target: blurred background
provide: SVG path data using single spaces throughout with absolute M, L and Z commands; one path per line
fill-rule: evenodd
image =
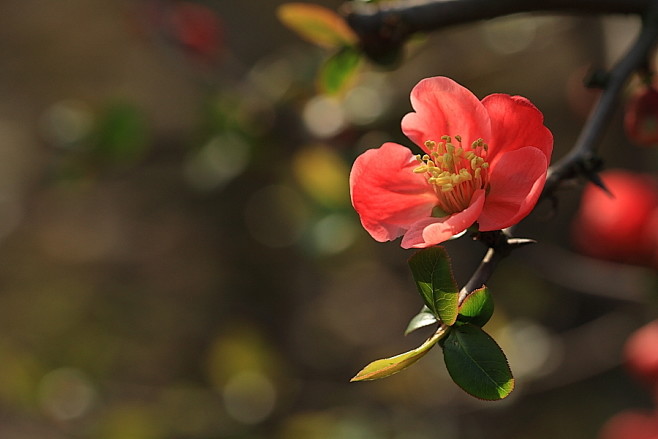
M 639 25 L 633 17 L 514 16 L 441 30 L 411 44 L 398 68 L 385 70 L 364 62 L 350 90 L 332 99 L 317 92 L 315 75 L 329 53 L 301 40 L 275 18 L 278 1 L 9 0 L 0 5 L 0 437 L 10 439 L 205 439 L 216 438 L 275 439 L 578 438 L 594 437 L 606 419 L 623 408 L 651 407 L 651 394 L 626 375 L 620 364 L 622 343 L 633 330 L 655 317 L 656 272 L 648 268 L 595 261 L 572 251 L 570 226 L 581 192 L 579 185 L 559 193 L 557 209 L 544 202 L 514 233 L 539 240 L 539 244 L 518 250 L 501 264 L 490 283 L 498 308 L 488 328 L 508 355 L 518 385 L 509 400 L 485 404 L 466 395 L 450 381 L 438 350 L 398 375 L 376 382 L 348 383 L 367 362 L 418 347 L 428 332 L 402 336 L 408 321 L 422 307 L 405 261 L 412 254 L 395 243 L 375 243 L 361 227 L 350 205 L 347 180 L 351 163 L 359 153 L 389 140 L 409 145 L 398 122 L 410 110 L 409 91 L 422 77 L 450 76 L 481 97 L 496 92 L 525 95 L 542 110 L 555 138 L 554 162 L 570 148 L 597 93 L 581 86 L 588 70 L 610 67 L 632 40 Z M 656 174 L 658 150 L 634 146 L 623 136 L 620 111 L 607 131 L 601 152 L 608 166 Z M 464 237 L 447 244 L 460 285 L 471 275 L 486 248 Z M 340 1 L 314 2 L 336 10 Z

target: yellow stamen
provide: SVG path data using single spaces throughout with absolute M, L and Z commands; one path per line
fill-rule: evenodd
M 436 211 L 450 214 L 461 211 L 469 206 L 473 194 L 476 190 L 485 189 L 488 184 L 488 174 L 487 169 L 489 165 L 486 159 L 488 151 L 488 145 L 481 138 L 471 143 L 471 148 L 464 149 L 462 145 L 462 137 L 458 135 L 453 136 L 459 146 L 452 143 L 452 138 L 445 134 L 438 143 L 432 140 L 426 140 L 424 144 L 428 153 L 415 156 L 420 165 L 413 170 L 414 173 L 425 174 L 428 182 L 433 185 L 438 199 Z

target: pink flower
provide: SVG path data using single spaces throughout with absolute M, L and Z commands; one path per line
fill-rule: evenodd
M 415 155 L 407 148 L 394 143 L 386 143 L 379 148 L 366 151 L 355 160 L 350 177 L 351 201 L 364 227 L 374 239 L 381 242 L 403 237 L 402 248 L 423 248 L 438 244 L 465 230 L 477 222 L 481 231 L 499 230 L 516 224 L 532 210 L 543 188 L 553 146 L 553 135 L 543 124 L 543 114 L 524 97 L 495 94 L 486 97 L 481 101 L 468 90 L 449 78 L 435 77 L 421 80 L 411 92 L 411 103 L 415 111 L 406 115 L 402 121 L 402 131 L 423 150 L 423 154 Z

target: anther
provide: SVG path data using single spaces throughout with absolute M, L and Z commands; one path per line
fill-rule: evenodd
M 480 138 L 473 142 L 470 149 L 465 150 L 462 146 L 463 138 L 458 135 L 452 136 L 444 135 L 439 143 L 429 139 L 424 142 L 426 153 L 415 157 L 419 164 L 412 172 L 425 175 L 428 183 L 432 185 L 437 195 L 437 208 L 448 214 L 460 211 L 467 207 L 474 190 L 485 188 L 488 183 L 486 169 L 489 165 L 486 161 L 487 144 Z M 452 143 L 451 138 L 455 139 L 456 144 Z

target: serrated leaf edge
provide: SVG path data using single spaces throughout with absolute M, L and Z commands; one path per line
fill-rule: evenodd
M 478 399 L 486 401 L 493 401 L 505 399 L 507 397 L 511 394 L 515 387 L 515 380 L 512 374 L 508 359 L 498 344 L 490 335 L 480 328 L 477 328 L 484 333 L 499 349 L 505 359 L 505 363 L 510 373 L 510 379 L 505 384 L 510 386 L 508 392 L 494 380 L 485 371 L 475 359 L 464 350 L 466 355 L 484 374 L 495 386 L 498 390 L 499 398 L 484 398 L 471 392 L 467 389 L 455 382 L 460 388 L 470 395 Z M 460 349 L 464 349 L 463 348 L 460 344 Z
M 470 323 L 476 325 L 474 326 L 482 327 L 490 320 L 492 316 L 490 316 L 482 325 L 472 322 L 477 316 L 468 316 L 463 314 L 462 311 L 463 309 L 470 300 L 474 300 L 473 296 L 478 293 L 484 291 L 484 295 L 488 293 L 491 296 L 487 287 L 484 285 L 477 289 L 472 291 L 460 304 L 458 308 L 457 324 L 459 324 L 460 316 L 462 324 Z
M 434 283 L 434 268 L 440 263 L 440 259 L 435 259 L 432 263 L 430 272 L 431 274 L 429 286 L 431 290 L 432 303 L 427 304 L 425 294 L 422 292 L 421 282 L 417 281 L 415 276 L 413 267 L 411 267 L 412 275 L 423 300 L 434 315 L 444 323 L 451 327 L 456 322 L 459 308 L 458 304 L 454 313 L 449 320 L 445 319 L 445 312 L 440 312 L 445 309 L 445 307 L 439 308 L 436 305 Z M 450 257 L 447 251 L 440 246 L 424 249 L 411 256 L 409 263 L 416 258 L 423 252 L 434 251 L 441 250 L 442 256 L 446 259 L 448 266 L 448 273 L 450 277 L 450 282 L 453 286 L 455 291 L 456 299 L 458 298 L 458 288 L 452 269 L 452 265 Z M 449 295 L 454 293 L 445 293 Z M 422 284 L 427 285 L 426 283 L 422 283 Z

